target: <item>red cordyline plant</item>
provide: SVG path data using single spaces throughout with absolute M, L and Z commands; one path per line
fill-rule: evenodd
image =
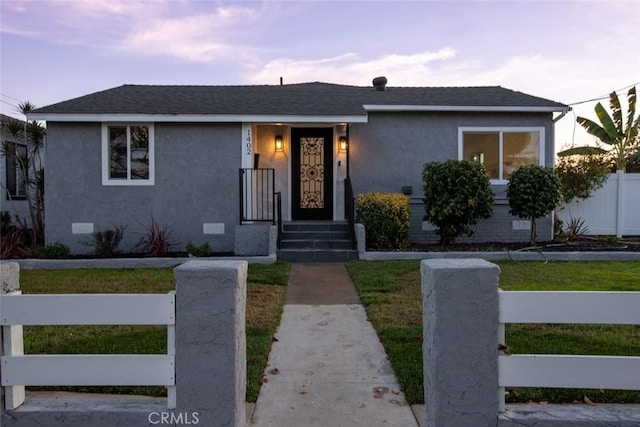
M 29 249 L 24 245 L 24 241 L 21 230 L 12 229 L 4 232 L 0 239 L 0 259 L 15 259 L 24 258 L 29 255 Z
M 169 225 L 161 225 L 157 223 L 153 217 L 151 217 L 151 223 L 146 229 L 137 245 L 143 252 L 155 257 L 164 256 L 177 244 L 171 241 L 173 233 L 173 231 Z

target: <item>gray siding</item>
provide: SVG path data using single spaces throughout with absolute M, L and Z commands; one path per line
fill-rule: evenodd
M 403 186 L 412 186 L 413 190 L 411 205 L 411 240 L 415 242 L 429 242 L 438 241 L 435 232 L 422 232 L 422 222 L 425 207 L 422 203 L 423 186 L 421 176 L 424 164 L 431 161 L 442 161 L 458 158 L 458 127 L 545 127 L 545 164 L 553 166 L 555 156 L 552 114 L 479 113 L 369 113 L 369 123 L 350 125 L 350 172 L 355 194 L 372 191 L 379 192 L 400 192 Z M 494 186 L 496 201 L 493 217 L 478 224 L 474 238 L 458 241 L 525 241 L 529 239 L 529 231 L 512 230 L 512 220 L 518 220 L 509 214 L 504 186 Z M 537 220 L 539 240 L 549 240 L 552 235 L 552 222 L 550 218 Z
M 506 200 L 497 200 L 494 208 L 492 217 L 486 220 L 480 221 L 477 225 L 473 227 L 474 233 L 471 237 L 461 236 L 455 240 L 459 243 L 490 242 L 522 242 L 529 241 L 530 237 L 530 230 L 514 230 L 512 221 L 521 219 L 508 214 L 508 204 Z M 417 243 L 439 243 L 439 237 L 434 230 L 424 231 L 422 227 L 423 218 L 425 213 L 425 206 L 421 198 L 412 198 L 410 201 L 410 214 L 411 218 L 410 241 Z M 542 241 L 550 240 L 552 234 L 552 221 L 549 217 L 536 220 L 538 241 Z
M 72 223 L 93 223 L 96 231 L 119 225 L 127 226 L 123 250 L 130 250 L 150 223 L 152 215 L 158 224 L 170 226 L 173 231 L 173 241 L 179 243 L 174 250 L 183 250 L 189 240 L 198 245 L 208 241 L 215 251 L 234 251 L 234 229 L 238 219 L 238 170 L 240 163 L 241 126 L 233 124 L 155 124 L 155 186 L 102 186 L 101 123 L 49 123 L 48 125 L 48 144 L 46 176 L 46 231 L 48 244 L 58 241 L 68 245 L 74 253 L 88 252 L 92 249 L 81 244 L 86 235 L 73 235 L 71 231 Z M 203 235 L 203 223 L 224 223 L 225 234 Z

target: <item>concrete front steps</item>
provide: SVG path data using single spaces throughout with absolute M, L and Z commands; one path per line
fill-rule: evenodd
M 351 260 L 358 259 L 358 251 L 354 250 L 349 231 L 348 222 L 314 221 L 306 221 L 304 222 L 297 222 L 283 223 L 283 231 L 280 249 L 276 252 L 278 259 L 293 262 L 346 262 Z

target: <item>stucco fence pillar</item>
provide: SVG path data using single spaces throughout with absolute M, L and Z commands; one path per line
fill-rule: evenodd
M 106 401 L 103 397 L 92 400 L 90 393 L 79 400 L 76 396 L 73 402 L 59 403 L 64 397 L 30 402 L 29 395 L 23 405 L 14 410 L 5 410 L 3 400 L 0 426 L 62 425 L 75 427 L 86 426 L 140 426 L 196 424 L 206 426 L 244 427 L 246 423 L 245 394 L 246 388 L 246 341 L 245 318 L 247 263 L 243 261 L 207 261 L 193 260 L 179 266 L 174 271 L 176 286 L 175 353 L 176 409 L 168 409 L 165 399 L 144 399 L 122 396 Z M 19 267 L 17 263 L 0 263 L 3 294 L 19 289 Z M 17 392 L 16 399 L 20 398 L 17 388 L 0 387 L 5 392 Z
M 23 355 L 23 328 L 20 324 L 4 328 L 0 328 L 0 356 L 11 355 Z M 0 295 L 20 293 L 20 283 L 19 278 L 20 268 L 18 263 L 14 262 L 0 262 Z M 3 413 L 6 409 L 13 409 L 19 406 L 24 402 L 25 396 L 25 386 L 14 386 L 12 387 L 0 387 L 0 409 Z M 8 348 L 11 348 L 11 354 L 6 354 Z M 1 383 L 1 374 L 0 376 L 0 385 Z
M 496 265 L 481 259 L 439 259 L 421 261 L 424 336 L 423 343 L 425 408 L 426 412 L 426 426 L 497 426 L 498 406 L 498 283 L 499 269 Z
M 177 411 L 191 413 L 198 412 L 199 425 L 244 427 L 246 422 L 245 398 L 246 386 L 246 339 L 245 318 L 247 261 L 191 261 L 175 268 L 174 273 L 176 281 L 176 381 Z

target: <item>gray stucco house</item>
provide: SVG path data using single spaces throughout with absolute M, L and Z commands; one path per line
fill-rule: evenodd
M 125 224 L 130 235 L 149 224 L 152 216 L 157 223 L 172 225 L 176 239 L 184 244 L 209 242 L 215 250 L 243 252 L 247 240 L 257 239 L 267 231 L 244 232 L 269 228 L 258 220 L 272 221 L 278 216 L 275 192 L 280 192 L 282 222 L 324 221 L 345 222 L 345 182 L 350 181 L 354 195 L 370 191 L 411 193 L 412 241 L 423 242 L 436 239 L 435 233 L 423 219 L 421 171 L 426 161 L 469 158 L 486 164 L 497 196 L 494 216 L 476 227 L 475 241 L 527 241 L 529 224 L 509 215 L 504 193 L 509 174 L 521 164 L 554 164 L 554 113 L 565 113 L 570 108 L 563 104 L 499 87 L 386 87 L 386 78 L 377 78 L 369 88 L 322 83 L 254 86 L 159 86 L 125 85 L 41 108 L 28 115 L 30 120 L 47 121 L 46 216 L 46 241 L 66 243 L 75 253 L 88 250 L 78 243 L 83 234 Z M 539 239 L 552 238 L 552 218 L 547 218 L 538 224 Z

